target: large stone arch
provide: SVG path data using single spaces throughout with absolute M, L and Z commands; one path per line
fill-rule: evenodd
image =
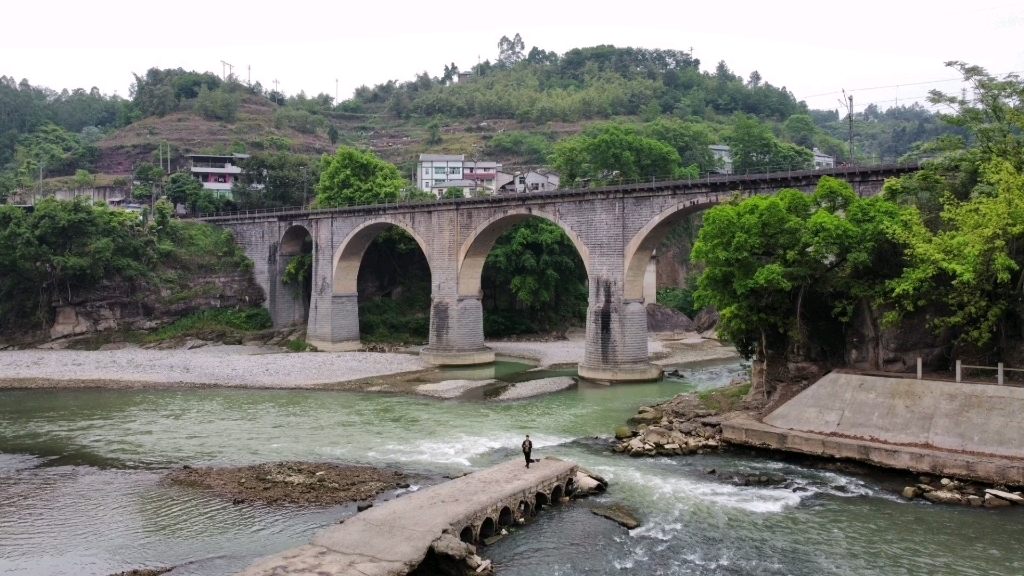
M 412 227 L 398 219 L 380 218 L 362 223 L 346 235 L 333 254 L 330 281 L 330 314 L 327 320 L 330 327 L 323 336 L 314 340 L 306 340 L 321 350 L 339 352 L 361 349 L 358 308 L 358 289 L 357 284 L 359 269 L 366 250 L 372 241 L 382 232 L 391 227 L 399 227 L 411 235 L 422 250 L 433 275 L 434 271 L 428 244 Z
M 278 241 L 271 278 L 272 287 L 268 294 L 267 304 L 274 326 L 285 326 L 307 322 L 311 302 L 305 292 L 306 287 L 300 287 L 297 291 L 294 285 L 286 285 L 282 281 L 288 265 L 294 257 L 301 254 L 307 237 L 316 239 L 309 226 L 304 223 L 295 223 L 288 226 L 281 235 Z M 314 241 L 313 252 L 317 248 Z
M 629 301 L 642 300 L 644 292 L 644 277 L 654 251 L 673 227 L 692 214 L 708 209 L 718 204 L 718 202 L 707 202 L 687 201 L 678 203 L 658 214 L 636 233 L 627 245 L 624 252 L 624 300 Z
M 338 247 L 334 255 L 332 268 L 333 274 L 332 283 L 334 295 L 353 294 L 357 292 L 357 282 L 358 274 L 364 253 L 371 242 L 381 233 L 390 227 L 398 227 L 408 233 L 414 238 L 426 257 L 428 265 L 432 267 L 431 259 L 427 244 L 421 236 L 409 225 L 393 219 L 379 219 L 366 222 L 358 226 L 348 234 Z
M 474 230 L 461 245 L 458 258 L 458 297 L 480 297 L 482 271 L 487 257 L 499 236 L 512 226 L 533 217 L 543 218 L 558 225 L 572 241 L 583 262 L 589 277 L 591 266 L 589 249 L 578 233 L 567 224 L 552 214 L 529 207 L 510 210 L 489 218 Z

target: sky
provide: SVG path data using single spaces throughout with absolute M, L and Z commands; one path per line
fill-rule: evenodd
M 604 44 L 692 51 L 704 70 L 712 70 L 720 59 L 744 78 L 756 69 L 765 81 L 784 87 L 813 108 L 838 109 L 843 89 L 854 96 L 856 110 L 874 102 L 881 108 L 923 100 L 930 88 L 959 92 L 958 75 L 943 64 L 957 59 L 983 66 L 993 73 L 1024 72 L 1024 3 L 1004 0 L 949 1 L 863 0 L 854 3 L 794 0 L 782 3 L 758 1 L 701 2 L 657 0 L 567 2 L 523 0 L 503 4 L 460 0 L 432 3 L 392 0 L 388 2 L 251 1 L 223 4 L 186 0 L 162 3 L 121 0 L 52 0 L 48 2 L 8 2 L 0 11 L 8 23 L 0 36 L 0 74 L 56 89 L 84 87 L 127 96 L 133 75 L 155 66 L 222 73 L 228 61 L 237 76 L 273 87 L 275 79 L 284 93 L 328 94 L 348 98 L 356 87 L 394 79 L 409 80 L 422 70 L 439 77 L 445 64 L 453 62 L 465 71 L 479 60 L 496 59 L 498 38 L 520 33 L 526 45 L 562 53 L 573 48 Z

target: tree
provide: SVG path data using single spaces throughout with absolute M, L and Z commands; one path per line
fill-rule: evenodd
M 715 142 L 707 125 L 681 121 L 676 119 L 661 119 L 646 125 L 642 132 L 644 136 L 663 142 L 674 148 L 681 158 L 681 166 L 697 165 L 699 172 L 705 172 L 716 168 L 716 159 L 710 147 Z
M 179 172 L 174 174 L 170 177 L 166 186 L 166 195 L 169 201 L 175 205 L 194 205 L 194 204 L 203 188 L 201 183 L 189 173 Z
M 761 171 L 798 170 L 808 168 L 814 159 L 811 150 L 778 141 L 772 133 L 769 127 L 748 116 L 739 114 L 728 137 L 734 172 Z
M 308 202 L 308 198 L 314 195 L 314 185 L 320 180 L 320 164 L 315 160 L 303 155 L 284 153 L 255 153 L 241 162 L 242 173 L 240 179 L 232 185 L 232 195 L 239 206 L 246 209 L 260 209 L 299 206 Z
M 784 190 L 771 197 L 755 197 L 718 206 L 707 212 L 691 260 L 706 265 L 694 297 L 698 307 L 715 306 L 721 314 L 720 334 L 731 340 L 746 357 L 756 356 L 760 364 L 758 386 L 763 385 L 770 357 L 786 356 L 817 360 L 843 355 L 842 324 L 849 321 L 855 304 L 862 299 L 876 300 L 884 295 L 885 282 L 898 276 L 902 270 L 900 254 L 887 233 L 899 220 L 899 207 L 884 198 L 860 199 L 847 183 L 823 176 L 813 197 L 794 190 Z
M 363 152 L 351 147 L 340 147 L 334 156 L 323 155 L 321 162 L 320 180 L 316 187 L 317 197 L 312 207 L 321 208 L 397 201 L 406 184 L 396 166 L 379 159 L 371 152 Z
M 330 142 L 333 145 L 337 144 L 339 137 L 339 132 L 337 128 L 332 124 L 330 124 L 328 130 L 327 134 Z
M 499 51 L 498 64 L 506 68 L 511 67 L 523 60 L 524 56 L 525 45 L 519 33 L 516 33 L 514 37 L 510 40 L 507 36 L 502 36 L 498 44 Z
M 455 187 L 450 187 L 452 188 L 447 188 L 443 194 L 442 199 L 460 199 L 466 197 L 462 189 Z
M 886 318 L 891 324 L 927 304 L 938 304 L 940 312 L 934 315 L 933 328 L 952 331 L 960 354 L 1019 359 L 1024 337 L 1024 107 L 1020 95 L 1024 93 L 1024 81 L 1013 74 L 1000 79 L 988 74 L 984 69 L 959 62 L 947 62 L 973 86 L 974 99 L 970 100 L 933 90 L 928 100 L 951 110 L 942 119 L 966 132 L 970 138 L 942 136 L 922 149 L 938 155 L 919 172 L 885 184 L 885 195 L 909 206 L 901 225 L 893 234 L 906 248 L 909 265 L 902 276 L 888 285 L 896 307 Z
M 792 143 L 802 147 L 810 149 L 814 147 L 817 129 L 811 117 L 805 114 L 798 114 L 789 117 L 783 125 L 783 131 L 787 139 Z
M 76 171 L 74 180 L 75 186 L 79 189 L 94 187 L 96 183 L 96 177 L 88 171 L 80 169 Z
M 442 143 L 442 139 L 440 123 L 436 120 L 434 120 L 427 125 L 428 134 L 427 143 L 433 145 Z
M 237 96 L 228 93 L 222 90 L 210 90 L 206 85 L 202 85 L 197 96 L 194 109 L 200 115 L 209 120 L 219 120 L 227 122 L 234 122 L 239 104 L 239 100 Z
M 642 179 L 657 177 L 673 177 L 679 170 L 681 161 L 678 153 L 669 145 L 657 140 L 640 136 L 636 129 L 607 124 L 590 129 L 581 136 L 564 139 L 555 145 L 552 163 L 562 174 L 567 182 L 572 182 L 579 178 L 591 177 L 603 180 Z

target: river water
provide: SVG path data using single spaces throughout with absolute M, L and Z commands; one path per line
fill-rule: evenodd
M 911 477 L 852 476 L 743 451 L 703 456 L 633 459 L 608 452 L 607 436 L 639 407 L 672 397 L 682 391 L 723 385 L 744 369 L 736 364 L 694 370 L 684 379 L 643 385 L 591 386 L 518 402 L 442 401 L 408 396 L 325 391 L 207 390 L 33 390 L 0 392 L 0 574 L 56 574 L 101 575 L 139 567 L 178 566 L 171 575 L 228 575 L 259 557 L 306 543 L 314 532 L 355 512 L 350 505 L 325 509 L 235 504 L 192 490 L 169 485 L 161 479 L 167 469 L 187 464 L 246 464 L 282 460 L 323 460 L 393 466 L 424 475 L 427 484 L 442 475 L 475 470 L 515 456 L 523 434 L 532 435 L 537 456 L 567 457 L 609 478 L 613 487 L 596 501 L 621 503 L 636 512 L 644 525 L 631 532 L 589 513 L 585 500 L 545 510 L 537 521 L 483 551 L 503 576 L 649 574 L 738 575 L 1024 575 L 1024 516 L 1021 509 L 993 510 L 946 507 L 902 501 L 892 492 Z M 791 480 L 787 487 L 740 487 L 719 480 L 708 470 L 781 473 Z

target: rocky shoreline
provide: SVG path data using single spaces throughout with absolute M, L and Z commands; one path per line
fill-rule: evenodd
M 410 487 L 407 476 L 399 471 L 363 466 L 302 462 L 279 462 L 240 467 L 210 467 L 194 468 L 187 465 L 168 474 L 168 480 L 177 485 L 208 490 L 237 504 L 255 502 L 275 505 L 280 504 L 326 506 L 357 502 L 362 506 L 385 491 Z
M 939 504 L 950 504 L 977 507 L 995 508 L 1008 507 L 1012 505 L 1024 505 L 1024 495 L 1019 491 L 1011 491 L 1005 486 L 995 486 L 987 487 L 980 483 L 947 478 L 936 479 L 928 476 L 921 476 L 916 485 L 905 487 L 901 495 L 908 500 L 920 498 Z
M 750 389 L 750 383 L 743 380 L 737 380 L 722 388 L 710 391 L 681 394 L 668 401 L 653 407 L 641 407 L 636 415 L 627 420 L 628 426 L 620 427 L 615 434 L 617 442 L 612 449 L 618 453 L 625 453 L 633 457 L 702 454 L 721 448 L 722 422 L 729 412 L 746 411 L 754 408 L 751 402 L 743 399 Z

